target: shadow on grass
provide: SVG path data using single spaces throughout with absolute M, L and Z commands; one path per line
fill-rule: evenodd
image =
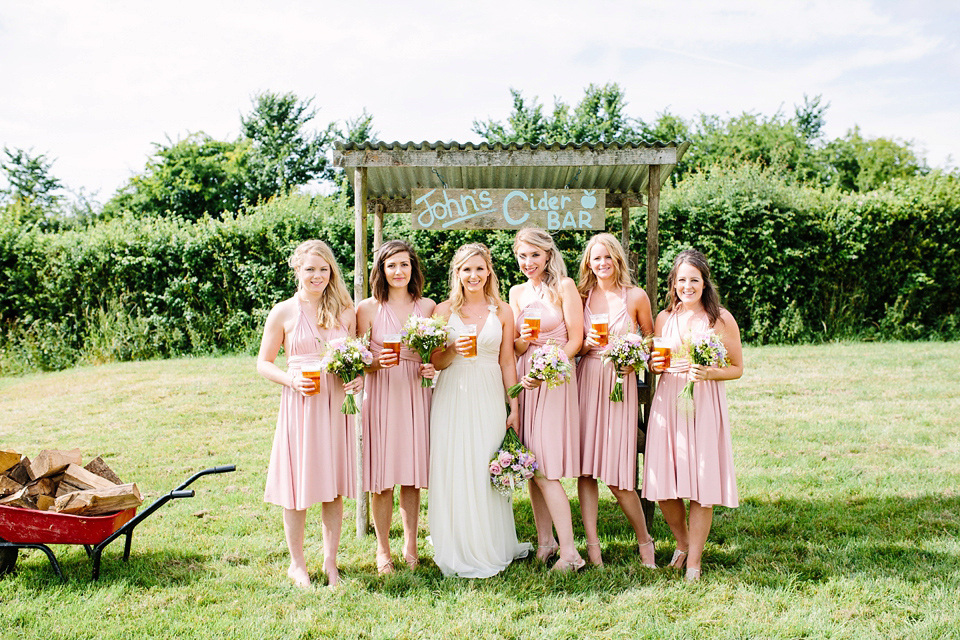
M 92 577 L 93 563 L 80 545 L 51 545 L 68 587 L 123 582 L 128 585 L 142 588 L 177 586 L 194 583 L 206 572 L 216 570 L 206 565 L 211 558 L 197 553 L 167 550 L 160 552 L 145 551 L 138 553 L 134 548 L 127 563 L 122 560 L 123 546 L 121 542 L 116 548 L 109 547 L 102 553 L 99 580 L 95 582 Z M 60 581 L 45 554 L 38 550 L 21 550 L 16 567 L 16 576 L 30 586 L 38 587 L 60 585 Z
M 960 587 L 960 556 L 926 549 L 942 544 L 942 540 L 960 537 L 960 497 L 926 495 L 912 498 L 863 498 L 833 502 L 794 500 L 763 501 L 747 498 L 738 509 L 717 508 L 703 563 L 705 585 L 715 580 L 759 588 L 792 590 L 847 577 L 867 583 L 891 578 L 916 584 L 942 585 L 946 575 Z M 628 590 L 680 581 L 680 572 L 643 569 L 639 563 L 635 534 L 614 500 L 601 499 L 599 518 L 605 565 L 603 569 L 589 568 L 578 574 L 552 575 L 546 566 L 531 558 L 516 561 L 502 575 L 486 580 L 446 579 L 428 556 L 416 572 L 401 570 L 389 577 L 378 577 L 373 567 L 368 571 L 347 568 L 347 573 L 365 589 L 396 597 L 424 591 L 447 592 L 458 591 L 509 592 L 510 597 L 559 594 L 592 594 L 607 598 Z M 672 535 L 658 510 L 652 532 L 658 543 L 657 562 L 662 568 L 675 550 Z M 519 540 L 536 542 L 529 501 L 521 499 L 514 504 Z M 585 556 L 578 502 L 571 501 L 579 549 Z

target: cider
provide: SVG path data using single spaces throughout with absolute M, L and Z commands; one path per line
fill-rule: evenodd
M 667 342 L 660 338 L 654 338 L 653 353 L 661 356 L 665 359 L 662 368 L 655 369 L 656 372 L 662 372 L 671 366 L 671 348 Z
M 599 346 L 606 346 L 608 343 L 608 314 L 593 314 L 591 317 L 591 326 L 594 332 L 598 334 L 598 337 L 597 341 Z
M 304 363 L 301 369 L 301 375 L 314 383 L 314 390 L 304 394 L 308 395 L 317 395 L 320 391 L 320 381 L 325 374 L 319 361 L 313 361 Z
M 477 344 L 477 327 L 474 323 L 469 325 L 464 325 L 464 330 L 463 337 L 466 337 L 470 341 L 464 355 L 465 358 L 473 358 L 478 355 Z
M 402 340 L 400 334 L 392 334 L 384 337 L 383 350 L 385 352 L 392 352 L 396 354 L 397 358 L 397 364 L 399 364 L 399 360 Z M 393 367 L 397 365 L 389 365 Z
M 538 313 L 535 318 L 528 314 L 525 316 L 524 321 L 525 325 L 530 329 L 530 340 L 536 340 L 539 336 L 541 319 Z

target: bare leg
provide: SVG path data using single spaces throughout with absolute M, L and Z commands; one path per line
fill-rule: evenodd
M 323 569 L 328 578 L 329 587 L 333 587 L 339 584 L 339 575 L 337 565 L 337 556 L 342 528 L 343 514 L 343 498 L 339 496 L 334 500 L 322 504 L 323 540 L 324 558 Z
M 287 574 L 297 587 L 306 587 L 310 585 L 310 580 L 306 565 L 304 553 L 304 545 L 306 510 L 283 509 L 283 520 L 285 536 L 291 560 Z
M 535 481 L 539 488 L 557 533 L 560 547 L 560 560 L 558 564 L 563 563 L 563 567 L 582 566 L 583 562 L 574 544 L 571 510 L 569 500 L 560 481 L 543 478 L 536 478 Z
M 412 486 L 400 486 L 400 510 L 404 533 L 404 542 L 403 551 L 404 559 L 412 570 L 419 564 L 417 542 L 420 505 L 420 489 Z
M 684 553 L 683 561 L 689 549 L 689 534 L 686 521 L 686 509 L 682 499 L 672 499 L 658 502 L 662 513 L 675 538 L 677 551 Z M 679 564 L 678 568 L 682 566 L 682 561 L 678 560 Z M 672 561 L 670 566 L 677 566 Z
M 545 562 L 554 552 L 559 547 L 553 534 L 553 523 L 539 484 L 535 480 L 528 483 L 532 509 L 534 517 L 538 540 L 538 547 L 537 558 Z
M 691 500 L 689 519 L 689 554 L 687 562 L 688 569 L 700 570 L 703 550 L 712 525 L 713 507 L 705 507 Z
M 624 490 L 610 485 L 610 489 L 635 532 L 643 565 L 655 565 L 655 546 L 651 544 L 652 538 L 646 527 L 646 522 L 639 496 L 635 490 Z
M 598 533 L 598 514 L 599 494 L 598 481 L 594 478 L 581 475 L 578 479 L 578 494 L 587 545 L 588 560 L 593 564 L 599 566 L 603 565 L 602 556 Z
M 376 562 L 378 573 L 383 574 L 393 573 L 389 536 L 392 522 L 394 491 L 392 487 L 379 493 L 371 493 L 372 514 L 377 541 Z

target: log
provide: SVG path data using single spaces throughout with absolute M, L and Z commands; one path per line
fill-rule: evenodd
M 100 455 L 90 461 L 84 468 L 94 474 L 111 482 L 116 485 L 120 485 L 124 483 L 105 462 Z
M 138 506 L 143 502 L 135 483 L 121 485 L 116 485 L 106 489 L 92 489 L 70 493 L 57 498 L 54 506 L 53 511 L 78 515 L 100 515 L 123 510 Z
M 15 493 L 24 487 L 23 483 L 21 483 L 7 476 L 0 476 L 0 497 L 4 497 Z
M 35 500 L 38 496 L 43 495 L 53 497 L 55 492 L 57 491 L 57 482 L 55 478 L 51 477 L 47 477 L 32 482 L 25 487 L 27 491 L 27 496 Z
M 26 508 L 31 509 L 36 509 L 37 507 L 35 501 L 27 495 L 28 487 L 24 487 L 12 495 L 0 499 L 0 505 Z
M 29 472 L 31 463 L 28 457 L 24 456 L 20 462 L 6 472 L 6 477 L 8 477 L 22 485 L 28 484 L 31 480 Z
M 65 469 L 70 464 L 80 465 L 82 460 L 79 448 L 72 450 L 47 450 L 41 451 L 30 467 L 30 478 L 34 480 L 59 473 Z
M 37 509 L 44 511 L 48 511 L 54 506 L 55 502 L 55 498 L 47 495 L 36 495 L 36 501 Z
M 21 459 L 23 458 L 22 454 L 9 450 L 0 450 L 0 474 L 4 473 L 8 470 L 20 463 Z
M 107 489 L 116 486 L 116 484 L 89 471 L 75 464 L 70 464 L 65 469 L 56 490 L 56 498 L 72 492 L 94 489 Z

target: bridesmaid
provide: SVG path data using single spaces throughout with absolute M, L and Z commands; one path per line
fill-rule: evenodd
M 669 566 L 680 569 L 686 564 L 686 579 L 692 582 L 700 579 L 702 554 L 711 527 L 714 505 L 738 507 L 738 496 L 733 461 L 730 428 L 723 381 L 739 379 L 744 371 L 739 327 L 731 314 L 721 306 L 705 255 L 694 249 L 678 253 L 668 278 L 669 304 L 656 318 L 655 334 L 671 341 L 671 364 L 662 374 L 657 386 L 648 426 L 643 485 L 644 497 L 657 502 L 677 542 L 676 550 Z M 722 368 L 697 365 L 673 355 L 683 339 L 692 332 L 712 329 L 722 338 L 731 364 Z M 693 412 L 678 410 L 677 397 L 688 380 L 695 381 Z M 661 371 L 665 362 L 663 357 L 655 355 L 652 359 L 654 371 Z M 689 500 L 689 526 L 684 499 Z
M 597 525 L 599 496 L 598 479 L 603 481 L 610 489 L 635 532 L 643 566 L 655 568 L 654 542 L 647 530 L 639 496 L 636 491 L 638 412 L 636 374 L 631 369 L 623 379 L 624 397 L 622 403 L 608 400 L 617 375 L 612 363 L 602 361 L 599 336 L 591 327 L 591 314 L 608 314 L 608 335 L 639 332 L 643 335 L 653 335 L 653 321 L 649 299 L 643 290 L 632 285 L 625 254 L 618 240 L 608 232 L 592 236 L 586 247 L 580 264 L 579 291 L 584 301 L 583 318 L 586 334 L 577 371 L 581 442 L 581 476 L 578 480 L 578 492 L 587 542 L 588 557 L 592 564 L 603 565 Z
M 579 425 L 577 394 L 574 382 L 552 389 L 540 386 L 540 381 L 528 377 L 533 349 L 551 339 L 560 344 L 572 362 L 582 343 L 582 307 L 575 283 L 568 277 L 562 257 L 551 236 L 539 228 L 524 228 L 517 233 L 513 247 L 519 265 L 528 281 L 510 288 L 509 299 L 516 321 L 514 348 L 518 358 L 517 371 L 525 390 L 519 395 L 520 438 L 537 458 L 540 471 L 529 486 L 538 539 L 537 559 L 545 562 L 558 551 L 560 558 L 553 568 L 559 570 L 580 569 L 585 563 L 575 548 L 570 504 L 559 478 L 580 476 Z M 541 314 L 539 336 L 535 338 L 523 319 L 534 309 Z M 552 534 L 555 526 L 557 538 Z
M 384 336 L 399 333 L 411 315 L 429 317 L 436 306 L 433 301 L 422 296 L 424 281 L 419 259 L 411 246 L 404 241 L 392 240 L 382 245 L 375 257 L 370 279 L 373 296 L 362 301 L 357 308 L 358 335 L 370 334 L 370 348 L 376 358 L 367 371 L 362 416 L 363 442 L 363 491 L 372 492 L 372 513 L 377 539 L 377 568 L 380 575 L 394 572 L 389 540 L 394 504 L 394 485 L 400 485 L 400 511 L 404 534 L 403 558 L 411 570 L 419 564 L 417 539 L 421 489 L 428 488 L 429 419 L 431 390 L 421 386 L 420 378 L 434 378 L 434 365 L 422 362 L 416 351 L 403 347 L 399 356 L 393 351 L 383 351 Z
M 324 571 L 332 588 L 340 582 L 336 559 L 343 519 L 343 497 L 356 498 L 356 480 L 354 419 L 339 412 L 347 392 L 355 393 L 363 388 L 363 379 L 359 376 L 345 386 L 336 375 L 325 374 L 315 382 L 301 376 L 301 365 L 309 360 L 320 360 L 323 343 L 338 337 L 355 336 L 355 313 L 339 268 L 329 247 L 320 240 L 309 240 L 298 246 L 289 260 L 297 280 L 297 291 L 294 297 L 274 305 L 267 318 L 257 360 L 257 370 L 264 377 L 283 386 L 279 413 L 268 470 L 264 500 L 282 506 L 285 536 L 291 560 L 287 575 L 299 587 L 308 587 L 310 582 L 303 549 L 307 507 L 322 503 Z M 282 346 L 287 357 L 287 372 L 280 369 L 274 362 Z

